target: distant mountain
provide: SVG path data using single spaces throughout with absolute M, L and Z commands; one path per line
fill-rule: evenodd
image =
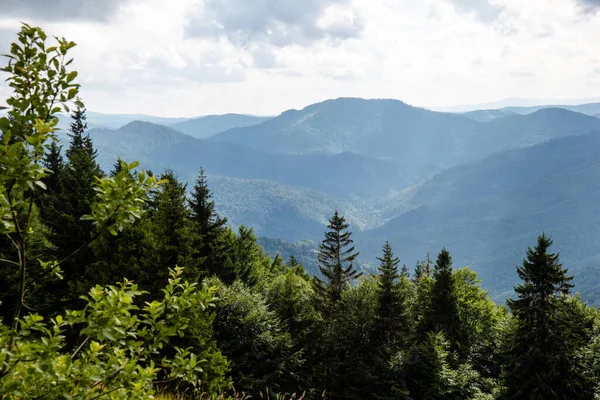
M 318 238 L 323 235 L 324 227 L 334 210 L 339 210 L 355 230 L 364 230 L 381 225 L 383 221 L 367 201 L 349 198 L 344 201 L 337 200 L 318 191 L 289 186 L 274 181 L 253 179 L 237 179 L 218 176 L 208 176 L 209 185 L 213 194 L 217 210 L 222 215 L 226 215 L 230 224 L 235 228 L 241 225 L 252 226 L 258 235 L 274 237 L 288 241 L 296 241 L 308 238 Z
M 600 133 L 581 136 L 562 138 L 528 148 L 507 151 L 473 164 L 449 169 L 423 184 L 407 189 L 390 199 L 383 216 L 397 216 L 378 229 L 360 233 L 356 240 L 365 257 L 374 258 L 385 240 L 389 240 L 404 263 L 411 264 L 424 257 L 428 251 L 434 254 L 445 246 L 452 252 L 456 266 L 470 265 L 481 274 L 485 287 L 499 300 L 509 295 L 517 279 L 515 268 L 523 259 L 527 245 L 534 245 L 537 235 L 544 231 L 555 239 L 555 250 L 560 252 L 563 263 L 578 274 L 578 287 L 586 299 L 600 300 L 600 294 L 591 290 L 585 276 L 600 275 L 600 230 L 600 214 L 597 210 L 600 201 Z
M 490 109 L 491 110 L 479 110 L 462 113 L 462 115 L 466 116 L 476 121 L 481 122 L 488 122 L 493 120 L 499 118 L 515 114 L 515 113 L 511 111 Z
M 98 128 L 117 129 L 133 121 L 140 121 L 149 122 L 157 124 L 169 125 L 179 123 L 188 120 L 187 118 L 171 118 L 159 117 L 141 114 L 106 114 L 89 111 L 86 111 L 88 127 L 91 128 Z M 64 130 L 68 129 L 70 122 L 70 116 L 65 114 L 59 114 L 59 127 Z
M 235 178 L 271 180 L 286 185 L 316 190 L 333 197 L 346 199 L 353 196 L 368 198 L 385 194 L 395 189 L 408 186 L 408 180 L 396 165 L 350 153 L 331 155 L 298 155 L 272 154 L 241 145 L 200 140 L 170 128 L 145 122 L 135 121 L 117 130 L 95 129 L 89 131 L 99 151 L 100 161 L 104 167 L 111 166 L 118 156 L 131 160 L 138 160 L 151 169 L 158 172 L 170 167 L 179 173 L 187 180 L 196 175 L 200 167 L 204 168 L 207 174 Z
M 521 114 L 528 114 L 540 110 L 548 108 L 559 108 L 580 113 L 592 116 L 595 116 L 600 113 L 600 102 L 595 103 L 590 103 L 575 105 L 545 105 L 541 106 L 521 107 L 509 106 L 511 107 L 506 107 L 498 111 L 511 112 Z
M 203 139 L 224 131 L 234 128 L 251 126 L 259 124 L 271 118 L 269 117 L 262 117 L 238 114 L 225 114 L 223 115 L 211 115 L 198 118 L 190 119 L 177 123 L 171 125 L 171 127 L 196 138 Z
M 273 153 L 296 154 L 335 154 L 348 151 L 367 157 L 393 161 L 405 171 L 406 176 L 412 176 L 416 182 L 435 171 L 477 160 L 504 149 L 527 146 L 557 137 L 583 134 L 600 128 L 600 119 L 562 109 L 545 109 L 526 115 L 510 115 L 483 123 L 459 114 L 435 112 L 410 106 L 397 100 L 370 100 L 342 98 L 312 105 L 300 110 L 289 110 L 277 117 L 256 126 L 232 129 L 209 138 L 213 142 L 242 144 Z
M 438 107 L 430 107 L 433 109 L 446 112 L 451 112 L 462 113 L 479 110 L 503 109 L 511 107 L 526 108 L 538 107 L 535 110 L 550 107 L 559 107 L 579 105 L 599 102 L 600 98 L 566 99 L 547 98 L 543 99 L 535 99 L 519 98 L 513 97 L 494 102 L 478 104 Z

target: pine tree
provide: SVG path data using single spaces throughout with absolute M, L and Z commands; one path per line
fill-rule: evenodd
M 49 184 L 54 187 L 55 193 L 48 193 L 51 198 L 46 200 L 51 204 L 42 204 L 42 215 L 43 222 L 50 230 L 49 238 L 57 252 L 53 255 L 56 260 L 61 260 L 70 257 L 61 264 L 65 279 L 54 284 L 52 290 L 61 303 L 68 302 L 78 302 L 81 295 L 90 288 L 79 287 L 79 283 L 85 273 L 85 269 L 93 263 L 93 253 L 91 249 L 84 246 L 92 240 L 93 224 L 89 221 L 82 221 L 81 216 L 91 213 L 91 209 L 96 197 L 94 186 L 97 178 L 103 175 L 102 170 L 96 160 L 97 153 L 93 146 L 91 138 L 85 133 L 87 128 L 86 119 L 86 109 L 78 107 L 71 115 L 72 120 L 69 130 L 70 143 L 65 153 L 66 157 L 64 165 L 61 161 L 59 146 L 51 147 L 45 161 L 47 165 L 59 168 L 58 179 Z M 51 313 L 63 305 L 47 302 L 47 310 L 41 311 Z
M 345 221 L 344 217 L 336 211 L 329 221 L 328 227 L 329 231 L 325 233 L 325 237 L 320 246 L 320 251 L 318 255 L 319 268 L 324 280 L 315 276 L 315 290 L 319 303 L 326 315 L 328 314 L 335 305 L 342 297 L 342 293 L 348 289 L 352 281 L 362 275 L 354 267 L 353 262 L 359 254 L 352 245 L 353 241 L 351 238 L 352 232 L 348 230 L 349 226 Z
M 378 325 L 377 334 L 385 345 L 390 346 L 394 341 L 394 336 L 404 331 L 407 323 L 406 318 L 405 296 L 401 292 L 397 281 L 400 277 L 398 270 L 399 258 L 394 257 L 391 245 L 387 241 L 383 248 L 383 256 L 377 258 L 381 263 L 379 267 L 378 295 L 377 318 Z
M 212 231 L 217 230 L 225 226 L 227 222 L 227 219 L 221 217 L 216 213 L 214 201 L 212 199 L 212 195 L 208 186 L 207 180 L 203 169 L 201 168 L 197 179 L 193 189 L 194 189 L 189 203 L 192 219 L 199 225 L 201 234 L 204 235 Z
M 430 303 L 428 308 L 426 309 L 421 328 L 421 336 L 425 335 L 429 332 L 443 332 L 450 345 L 450 350 L 454 351 L 458 350 L 460 343 L 460 316 L 458 310 L 458 297 L 455 288 L 455 284 L 453 276 L 452 259 L 450 254 L 444 247 L 439 254 L 435 265 L 433 275 L 433 283 L 430 295 Z
M 230 280 L 232 271 L 224 271 L 228 264 L 227 259 L 232 251 L 228 246 L 228 242 L 226 239 L 226 229 L 227 219 L 221 217 L 216 213 L 214 203 L 203 168 L 201 168 L 197 179 L 189 202 L 189 206 L 191 211 L 190 217 L 194 224 L 197 235 L 197 240 L 195 244 L 198 251 L 199 262 L 202 272 L 207 275 L 216 275 L 225 280 Z
M 61 181 L 64 170 L 64 159 L 61 153 L 63 148 L 57 144 L 57 140 L 53 140 L 46 153 L 43 160 L 43 166 L 52 171 L 44 180 L 47 189 L 40 194 L 37 203 L 40 209 L 40 215 L 43 221 L 58 221 L 61 217 Z
M 45 155 L 43 163 L 44 167 L 52 171 L 45 179 L 45 183 L 47 188 L 47 192 L 58 193 L 59 187 L 60 175 L 64 166 L 64 160 L 62 154 L 62 146 L 57 144 L 57 140 L 53 140 L 50 145 L 48 151 Z
M 402 387 L 403 385 L 397 378 L 397 372 L 390 368 L 392 358 L 409 343 L 409 319 L 406 302 L 407 296 L 405 283 L 409 283 L 408 277 L 398 274 L 398 265 L 400 261 L 398 257 L 394 257 L 391 245 L 387 241 L 383 247 L 383 256 L 378 258 L 381 264 L 378 268 L 380 272 L 377 278 L 377 302 L 375 316 L 375 327 L 373 331 L 372 344 L 373 348 L 369 355 L 370 374 L 373 378 L 373 391 L 377 393 L 376 398 L 399 398 L 394 394 L 389 393 L 391 386 Z
M 168 276 L 168 270 L 177 266 L 185 268 L 186 279 L 195 282 L 200 278 L 196 258 L 197 249 L 192 248 L 196 238 L 190 219 L 191 211 L 187 204 L 186 191 L 187 185 L 180 182 L 171 170 L 167 170 L 160 178 L 164 182 L 153 200 L 153 208 L 150 213 L 154 228 L 153 228 L 157 242 L 157 248 L 159 260 L 156 270 L 151 273 L 150 280 L 160 282 Z
M 430 277 L 431 275 L 431 260 L 428 252 L 427 255 L 426 260 L 424 260 L 418 261 L 415 267 L 414 279 L 413 279 L 416 283 L 421 277 L 425 276 Z
M 300 265 L 300 264 L 294 255 L 291 255 L 288 259 L 287 263 L 286 264 L 288 268 L 294 268 Z
M 517 326 L 508 357 L 509 361 L 506 370 L 506 399 L 594 399 L 595 382 L 583 368 L 577 353 L 589 343 L 593 321 L 589 318 L 582 318 L 568 303 L 572 278 L 560 263 L 558 254 L 547 252 L 553 241 L 543 234 L 538 239 L 535 249 L 528 248 L 526 258 L 517 270 L 518 276 L 523 282 L 514 288 L 518 298 L 507 302 L 517 322 Z

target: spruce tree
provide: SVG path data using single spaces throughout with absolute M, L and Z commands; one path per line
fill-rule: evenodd
M 189 204 L 191 211 L 191 217 L 199 226 L 201 235 L 205 235 L 211 232 L 219 229 L 225 226 L 227 222 L 227 219 L 221 217 L 216 213 L 214 201 L 212 199 L 212 195 L 208 186 L 207 180 L 203 169 L 201 168 L 193 190 Z
M 559 255 L 548 251 L 553 241 L 543 233 L 538 239 L 535 249 L 528 248 L 526 258 L 521 266 L 517 267 L 518 276 L 523 282 L 515 287 L 517 299 L 509 300 L 508 304 L 517 321 L 517 325 L 508 356 L 505 381 L 506 387 L 505 399 L 593 399 L 596 384 L 582 366 L 578 353 L 589 343 L 593 321 L 578 314 L 568 303 L 572 279 L 559 261 Z
M 44 167 L 52 171 L 45 179 L 45 183 L 47 188 L 47 192 L 55 193 L 59 193 L 60 175 L 64 166 L 64 160 L 62 154 L 62 146 L 58 145 L 57 139 L 52 141 L 44 157 L 43 163 Z
M 201 168 L 189 201 L 190 212 L 190 219 L 194 223 L 197 236 L 197 240 L 195 246 L 197 250 L 198 262 L 202 272 L 206 275 L 216 275 L 222 279 L 229 281 L 232 275 L 232 271 L 227 270 L 229 254 L 233 251 L 228 245 L 226 230 L 227 219 L 219 216 L 215 210 L 214 202 L 203 169 Z
M 328 227 L 329 231 L 325 233 L 325 238 L 320 245 L 320 250 L 318 256 L 319 268 L 324 280 L 315 276 L 314 282 L 317 298 L 325 314 L 328 314 L 339 300 L 341 300 L 343 292 L 349 288 L 352 281 L 362 275 L 355 268 L 353 263 L 359 253 L 355 251 L 351 237 L 352 232 L 348 230 L 349 226 L 345 221 L 344 217 L 336 211 L 329 221 Z
M 294 268 L 300 265 L 300 264 L 294 255 L 291 255 L 288 259 L 287 263 L 286 264 L 288 268 Z
M 377 258 L 381 263 L 379 267 L 380 274 L 378 280 L 377 330 L 377 334 L 384 343 L 389 346 L 394 342 L 394 336 L 403 331 L 407 322 L 406 317 L 405 297 L 399 289 L 398 280 L 400 276 L 398 272 L 398 265 L 400 261 L 398 257 L 394 257 L 391 245 L 387 241 L 383 247 L 383 256 Z
M 389 393 L 392 386 L 399 387 L 404 386 L 397 378 L 397 372 L 392 370 L 390 366 L 393 357 L 409 343 L 409 319 L 406 301 L 406 283 L 409 283 L 408 278 L 398 272 L 399 257 L 394 257 L 391 245 L 387 241 L 383 247 L 383 256 L 377 259 L 381 262 L 379 268 L 380 273 L 377 278 L 377 302 L 375 312 L 375 328 L 372 334 L 372 350 L 368 356 L 371 374 L 373 378 L 372 388 L 375 398 L 398 398 L 395 394 Z
M 37 200 L 37 204 L 40 210 L 40 215 L 43 221 L 51 222 L 60 220 L 61 216 L 61 176 L 64 171 L 64 159 L 62 155 L 62 146 L 57 145 L 57 140 L 53 140 L 48 148 L 43 160 L 43 166 L 51 171 L 48 176 L 45 177 L 44 182 L 47 189 L 40 194 Z
M 172 170 L 168 170 L 159 177 L 164 182 L 159 190 L 155 195 L 153 201 L 153 208 L 150 213 L 153 224 L 153 228 L 156 239 L 159 262 L 156 270 L 151 272 L 149 276 L 151 282 L 160 282 L 168 276 L 168 270 L 177 266 L 185 268 L 186 279 L 195 282 L 200 278 L 196 258 L 197 250 L 192 246 L 197 239 L 190 220 L 191 211 L 187 204 L 186 191 L 187 185 L 179 181 Z
M 46 305 L 47 309 L 42 311 L 51 313 L 62 307 L 60 303 L 77 302 L 80 296 L 90 289 L 86 287 L 80 287 L 80 282 L 86 270 L 94 261 L 91 248 L 85 246 L 92 240 L 93 224 L 89 221 L 82 221 L 81 216 L 91 213 L 91 207 L 96 197 L 94 188 L 97 177 L 102 177 L 102 171 L 96 160 L 97 154 L 90 137 L 86 133 L 86 109 L 79 107 L 70 115 L 72 120 L 69 130 L 70 143 L 65 153 L 67 159 L 62 163 L 58 146 L 51 146 L 45 162 L 49 165 L 60 168 L 55 181 L 50 181 L 50 185 L 54 187 L 55 193 L 48 193 L 47 204 L 42 204 L 42 222 L 51 230 L 49 237 L 56 251 L 53 257 L 57 260 L 69 259 L 60 264 L 64 274 L 64 279 L 54 284 L 52 290 L 59 302 L 55 304 L 49 301 Z
M 433 277 L 433 282 L 430 295 L 430 303 L 428 308 L 426 309 L 421 328 L 421 337 L 426 336 L 428 332 L 443 332 L 446 339 L 449 342 L 451 351 L 457 351 L 460 345 L 460 317 L 458 309 L 458 297 L 456 292 L 453 274 L 452 261 L 450 254 L 444 247 L 439 254 L 434 268 Z

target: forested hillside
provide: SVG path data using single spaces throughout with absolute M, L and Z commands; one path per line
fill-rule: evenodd
M 69 55 L 75 44 L 64 39 L 49 39 L 42 29 L 23 24 L 3 70 L 12 90 L 0 123 L 0 399 L 150 399 L 433 399 L 575 399 L 592 400 L 600 397 L 600 312 L 577 295 L 569 260 L 564 266 L 556 247 L 569 258 L 593 247 L 597 170 L 600 135 L 565 132 L 562 138 L 528 148 L 506 151 L 476 163 L 449 169 L 418 185 L 389 194 L 384 184 L 399 178 L 398 165 L 352 153 L 297 155 L 271 154 L 237 144 L 201 141 L 172 129 L 135 121 L 118 130 L 88 130 L 86 110 Z M 245 193 L 251 202 L 277 199 L 257 219 L 272 211 L 290 229 L 317 230 L 297 202 L 278 193 L 250 197 L 251 188 L 276 192 L 290 180 L 298 197 L 312 197 L 310 204 L 319 219 L 337 200 L 320 197 L 315 190 L 331 193 L 331 198 L 356 196 L 379 207 L 379 218 L 390 220 L 378 229 L 359 234 L 349 222 L 357 217 L 330 209 L 317 241 L 290 242 L 258 237 L 251 226 L 233 225 L 217 208 L 211 189 L 214 183 Z M 506 304 L 495 303 L 485 291 L 476 272 L 454 261 L 455 246 L 460 259 L 482 255 L 518 255 L 520 262 L 499 272 L 481 268 L 487 279 L 501 277 L 515 284 Z M 375 268 L 367 271 L 360 259 L 362 249 L 378 248 Z M 404 265 L 406 252 L 419 251 L 425 242 L 428 250 L 415 265 Z M 71 121 L 67 132 L 57 133 L 58 112 L 70 113 Z M 556 110 L 534 115 L 550 130 Z M 201 166 L 214 173 L 240 174 L 237 178 L 212 178 Z M 170 163 L 192 176 L 182 176 L 167 168 Z M 575 236 L 568 223 L 572 218 L 582 232 Z M 288 213 L 304 215 L 304 219 L 284 221 Z M 140 162 L 118 158 L 140 154 Z M 266 173 L 270 181 L 249 181 Z M 316 263 L 317 270 L 309 271 L 302 264 Z M 554 247 L 551 233 L 563 243 Z M 273 208 L 285 200 L 289 208 Z M 270 258 L 264 249 L 280 254 Z M 552 138 L 559 131 L 544 130 Z M 193 158 L 199 166 L 191 172 Z
M 172 124 L 171 127 L 196 138 L 203 139 L 224 131 L 235 128 L 251 126 L 259 124 L 271 118 L 237 114 L 226 114 L 224 115 L 213 115 L 190 119 L 180 122 Z
M 421 168 L 403 168 L 399 163 L 348 152 L 329 154 L 323 149 L 315 154 L 291 154 L 264 151 L 238 143 L 216 140 L 199 140 L 169 127 L 136 121 L 116 130 L 90 129 L 100 165 L 107 170 L 118 157 L 138 160 L 157 174 L 171 168 L 182 181 L 191 183 L 201 166 L 211 181 L 217 210 L 228 218 L 231 227 L 252 226 L 258 236 L 293 242 L 306 239 L 318 241 L 331 210 L 341 210 L 361 239 L 363 250 L 360 258 L 367 266 L 375 263 L 381 241 L 388 240 L 402 253 L 404 261 L 411 267 L 426 254 L 443 245 L 452 246 L 458 265 L 468 265 L 482 275 L 484 287 L 500 302 L 510 295 L 515 281 L 508 272 L 520 261 L 520 253 L 528 238 L 544 230 L 553 234 L 562 254 L 580 278 L 582 296 L 595 304 L 599 299 L 585 277 L 596 276 L 600 255 L 591 244 L 600 238 L 594 231 L 589 212 L 598 197 L 588 184 L 599 177 L 593 162 L 599 157 L 596 141 L 600 119 L 558 108 L 541 109 L 526 115 L 512 114 L 483 123 L 471 121 L 464 117 L 416 109 L 397 101 L 341 99 L 311 106 L 300 112 L 289 112 L 244 131 L 244 137 L 266 135 L 274 125 L 280 126 L 272 135 L 285 139 L 295 135 L 302 139 L 305 127 L 319 114 L 318 121 L 329 121 L 314 137 L 321 139 L 338 135 L 344 125 L 349 139 L 361 134 L 375 146 L 413 154 L 405 158 Z M 414 113 L 433 120 L 418 126 L 431 126 L 438 119 L 446 121 L 437 128 L 456 120 L 472 129 L 469 139 L 456 148 L 433 140 L 427 144 L 416 128 L 407 131 L 417 143 L 393 144 L 378 131 L 370 121 L 396 117 L 399 126 Z M 435 152 L 451 153 L 453 148 L 459 149 L 452 158 L 458 163 L 461 157 L 470 162 L 434 173 L 440 168 L 428 165 L 440 161 Z M 445 134 L 443 130 L 431 130 L 435 137 Z

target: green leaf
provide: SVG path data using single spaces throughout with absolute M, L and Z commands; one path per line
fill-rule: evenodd
M 66 82 L 69 83 L 71 83 L 78 75 L 77 71 L 73 71 L 69 73 L 68 73 L 66 78 Z
M 35 184 L 44 190 L 47 190 L 47 187 L 45 183 L 39 180 L 34 182 L 36 183 Z

